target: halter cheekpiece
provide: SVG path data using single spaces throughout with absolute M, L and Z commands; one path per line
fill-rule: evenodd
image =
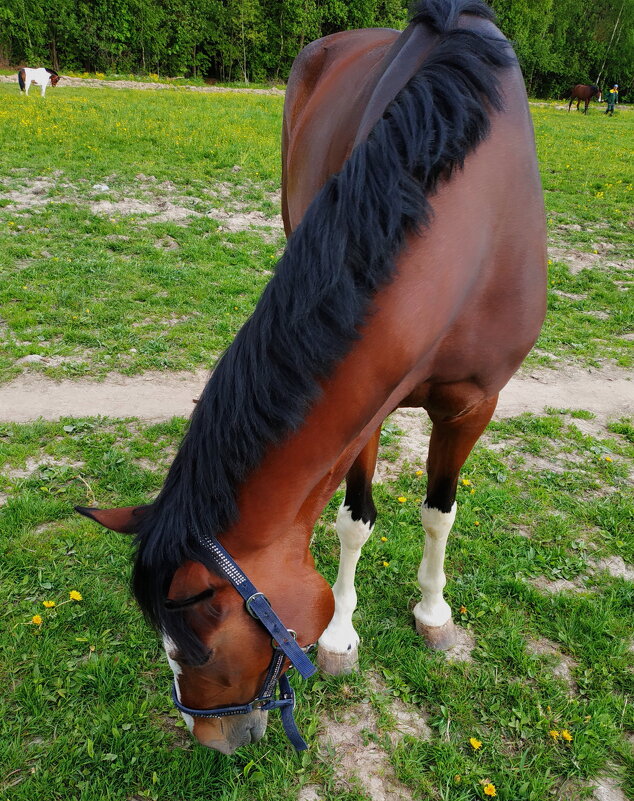
M 211 554 L 215 568 L 231 583 L 245 601 L 246 609 L 250 615 L 261 623 L 271 636 L 273 655 L 263 684 L 254 700 L 246 704 L 208 709 L 193 709 L 182 704 L 178 698 L 174 683 L 172 687 L 172 700 L 179 711 L 194 717 L 221 717 L 246 714 L 255 710 L 269 711 L 275 709 L 280 709 L 283 727 L 291 743 L 298 751 L 307 749 L 307 745 L 300 733 L 294 719 L 295 696 L 286 674 L 280 676 L 286 657 L 302 677 L 307 679 L 318 670 L 295 640 L 295 633 L 286 628 L 272 608 L 266 596 L 258 591 L 229 554 L 217 540 L 204 534 L 198 534 L 198 540 Z

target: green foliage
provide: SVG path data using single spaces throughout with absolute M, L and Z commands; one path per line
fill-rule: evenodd
M 124 73 L 135 71 L 168 75 L 212 75 L 222 81 L 247 81 L 286 77 L 295 56 L 304 45 L 321 36 L 344 29 L 385 25 L 403 27 L 406 19 L 405 4 L 399 0 L 357 0 L 351 3 L 333 0 L 237 0 L 136 0 L 60 0 L 54 3 L 43 0 L 8 0 L 0 10 L 0 57 L 12 63 L 49 64 L 56 69 Z
M 366 27 L 405 27 L 408 0 L 196 0 L 56 0 L 7 0 L 0 8 L 0 58 L 12 63 L 48 64 L 56 69 L 123 73 L 134 72 L 178 76 L 211 76 L 222 81 L 285 80 L 295 55 L 310 41 L 341 30 Z M 605 87 L 617 81 L 623 88 L 631 84 L 634 72 L 634 0 L 600 0 L 588 6 L 576 0 L 491 0 L 502 31 L 514 43 L 531 94 L 562 96 L 573 84 L 599 82 Z

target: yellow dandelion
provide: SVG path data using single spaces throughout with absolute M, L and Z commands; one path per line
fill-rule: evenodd
M 561 731 L 561 734 L 562 738 L 568 742 L 572 742 L 573 738 L 570 732 L 566 729 L 565 729 Z
M 389 561 L 383 561 L 383 567 L 387 567 L 391 564 L 390 563 Z
M 459 610 L 460 614 L 466 614 L 468 610 L 466 606 L 462 605 L 461 605 Z M 474 738 L 471 738 L 470 742 L 473 745 Z M 474 745 L 474 748 L 480 747 Z
M 485 784 L 483 788 L 484 794 L 491 797 L 495 797 L 497 794 L 496 790 L 495 785 L 489 782 L 489 783 Z
M 397 499 L 399 503 L 405 503 L 407 500 L 408 499 L 404 496 L 399 496 Z
M 381 539 L 381 542 L 387 542 L 388 540 L 388 538 L 384 536 L 383 536 L 379 539 Z
M 554 729 L 549 731 L 549 735 L 555 740 L 556 740 L 560 737 L 560 733 L 558 730 L 554 730 Z
M 43 606 L 46 608 L 52 608 L 56 606 L 55 601 L 47 600 L 45 601 L 43 601 Z
M 32 617 L 31 622 L 36 625 L 39 626 L 41 625 L 43 621 L 42 617 L 38 614 L 37 614 Z
M 466 479 L 462 479 L 462 485 L 466 487 L 471 485 L 471 481 L 470 480 L 465 478 Z
M 470 494 L 475 494 L 475 489 L 472 488 L 470 491 Z
M 606 455 L 605 457 L 604 457 L 607 462 L 611 462 L 614 460 L 611 457 Z
M 468 740 L 473 749 L 476 750 L 480 749 L 482 746 L 482 742 L 477 739 L 478 738 L 472 737 Z
M 416 476 L 420 476 L 423 475 L 423 470 L 419 469 L 420 470 L 416 470 L 415 473 Z
M 69 592 L 69 596 L 70 600 L 79 601 L 83 600 L 82 594 L 77 591 L 73 590 Z
M 481 525 L 480 524 L 479 521 L 474 521 L 474 525 L 477 526 Z

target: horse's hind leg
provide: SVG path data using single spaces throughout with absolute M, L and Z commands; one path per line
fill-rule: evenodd
M 446 580 L 443 567 L 447 540 L 456 515 L 455 497 L 460 469 L 491 418 L 497 402 L 497 395 L 480 403 L 464 414 L 444 419 L 430 413 L 433 424 L 427 463 L 428 482 L 426 498 L 421 510 L 422 523 L 426 533 L 423 556 L 418 573 L 418 580 L 423 598 L 413 609 L 417 631 L 432 649 L 444 650 L 453 646 L 457 640 L 450 608 L 442 595 Z
M 359 637 L 352 623 L 352 616 L 357 604 L 357 597 L 354 583 L 356 567 L 363 546 L 371 534 L 377 513 L 372 498 L 372 483 L 378 451 L 380 432 L 380 426 L 355 460 L 346 477 L 346 495 L 338 513 L 336 527 L 341 546 L 338 574 L 332 589 L 335 601 L 335 610 L 331 621 L 319 640 L 318 665 L 324 672 L 334 675 L 348 673 L 356 669 L 358 662 L 358 649 Z

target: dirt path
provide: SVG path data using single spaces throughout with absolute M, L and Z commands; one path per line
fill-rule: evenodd
M 285 91 L 274 87 L 265 89 L 249 88 L 233 88 L 213 86 L 204 86 L 184 85 L 165 83 L 146 82 L 119 80 L 115 81 L 87 78 L 89 79 L 61 76 L 62 80 L 54 91 L 59 91 L 65 87 L 129 89 L 152 90 L 173 89 L 177 88 L 206 93 L 240 93 L 284 96 Z M 18 83 L 17 74 L 13 76 L 6 76 L 0 75 L 0 83 Z M 39 87 L 34 87 L 35 91 L 39 92 Z
M 25 422 L 39 418 L 56 419 L 66 416 L 81 417 L 85 416 L 136 417 L 149 421 L 165 420 L 175 416 L 188 416 L 192 409 L 192 399 L 198 396 L 208 376 L 207 370 L 194 373 L 171 374 L 151 373 L 133 377 L 111 376 L 104 382 L 81 380 L 56 382 L 35 374 L 26 374 L 0 387 L 0 421 Z M 502 392 L 496 416 L 509 417 L 528 411 L 542 413 L 545 407 L 583 409 L 593 412 L 600 421 L 634 413 L 634 382 L 631 375 L 615 368 L 605 367 L 600 370 L 574 368 L 538 371 L 516 376 Z

